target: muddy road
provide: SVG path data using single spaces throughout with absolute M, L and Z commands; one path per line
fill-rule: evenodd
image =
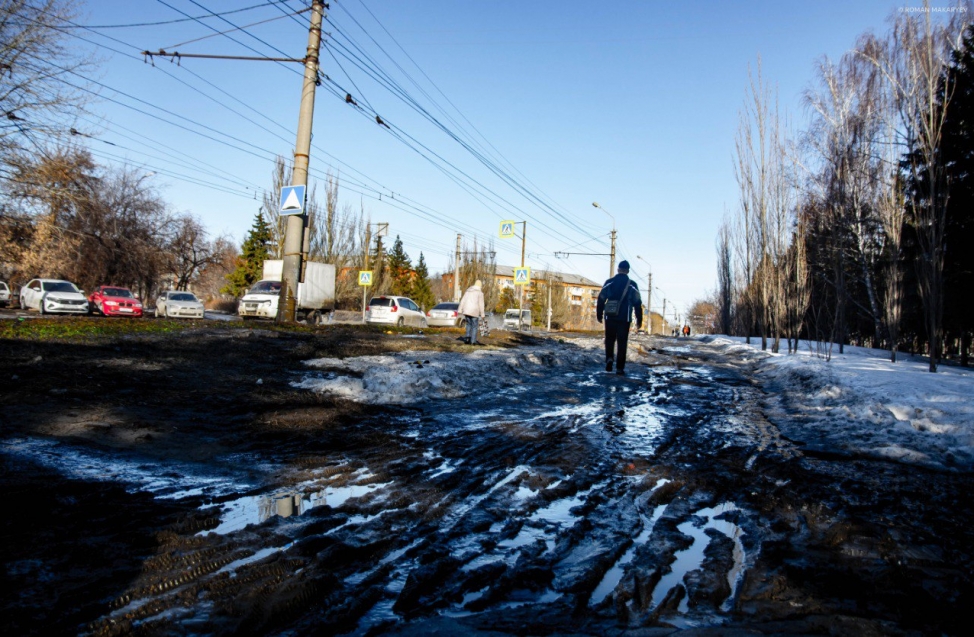
M 1 548 L 6 576 L 0 611 L 3 634 L 162 635 L 286 634 L 507 635 L 818 634 L 861 635 L 961 634 L 972 600 L 972 476 L 808 451 L 783 437 L 765 414 L 780 413 L 783 398 L 758 382 L 754 354 L 720 351 L 699 340 L 636 337 L 626 379 L 601 371 L 600 339 L 590 336 L 545 338 L 495 333 L 482 348 L 460 345 L 457 332 L 390 333 L 343 326 L 299 333 L 204 327 L 190 331 L 69 344 L 0 340 L 0 396 L 3 406 L 0 476 L 5 503 Z

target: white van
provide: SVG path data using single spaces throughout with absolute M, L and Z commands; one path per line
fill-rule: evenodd
M 520 319 L 518 309 L 510 309 L 505 312 L 503 324 L 505 329 L 512 330 L 517 330 L 521 329 L 530 331 L 532 324 L 532 319 L 531 310 L 520 310 Z

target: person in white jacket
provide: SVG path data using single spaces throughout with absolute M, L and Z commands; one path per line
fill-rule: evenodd
M 465 343 L 476 344 L 479 324 L 479 320 L 485 316 L 484 298 L 481 281 L 479 279 L 465 291 L 459 303 L 457 312 L 465 317 L 466 333 Z

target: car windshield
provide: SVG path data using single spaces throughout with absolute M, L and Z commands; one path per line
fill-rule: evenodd
M 169 296 L 169 301 L 188 301 L 190 302 L 197 301 L 196 297 L 190 293 L 177 293 Z
M 123 288 L 104 288 L 102 292 L 105 296 L 117 297 L 132 298 L 133 294 L 127 289 Z
M 43 290 L 49 292 L 72 292 L 77 293 L 78 289 L 71 283 L 64 281 L 56 281 L 52 282 L 43 282 Z
M 370 301 L 369 306 L 387 307 L 391 307 L 395 305 L 394 300 L 390 298 L 382 297 L 378 298 L 374 298 Z
M 431 309 L 436 310 L 458 310 L 458 303 L 439 303 Z
M 508 318 L 518 318 L 518 314 L 519 314 L 518 310 L 508 310 L 505 315 Z
M 280 293 L 282 285 L 281 282 L 264 280 L 256 283 L 249 289 L 249 293 Z

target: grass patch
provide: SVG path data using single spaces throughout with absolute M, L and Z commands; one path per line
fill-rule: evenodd
M 128 336 L 163 334 L 175 334 L 191 330 L 258 330 L 310 334 L 321 333 L 336 329 L 350 330 L 378 334 L 405 334 L 417 332 L 414 328 L 404 327 L 339 324 L 319 327 L 297 324 L 279 324 L 269 321 L 213 321 L 140 318 L 141 319 L 94 317 L 79 317 L 49 318 L 20 317 L 12 320 L 0 320 L 0 339 L 36 341 L 75 342 L 93 339 L 110 339 Z

